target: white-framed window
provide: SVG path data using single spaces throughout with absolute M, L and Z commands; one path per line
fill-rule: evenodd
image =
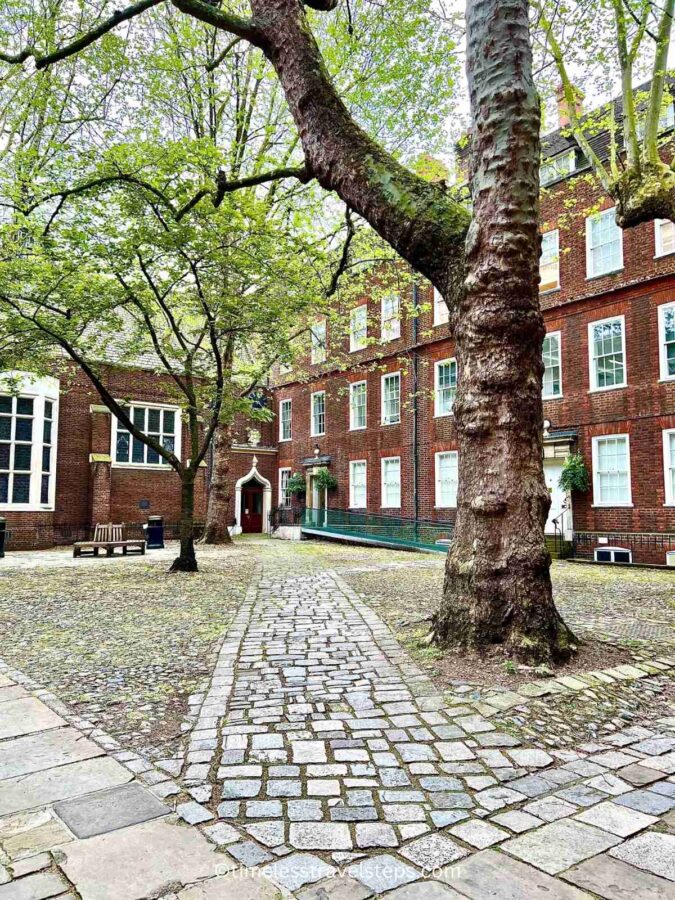
M 382 297 L 381 306 L 381 337 L 382 341 L 391 341 L 399 338 L 401 334 L 400 309 L 400 297 L 395 294 L 387 294 Z
M 573 173 L 576 167 L 576 155 L 574 150 L 570 150 L 549 158 L 541 162 L 540 169 L 540 183 L 542 187 L 552 183 Z
M 367 335 L 368 331 L 367 324 L 367 304 L 361 304 L 351 310 L 350 317 L 350 352 L 354 352 L 363 349 L 367 346 Z
M 659 118 L 658 129 L 658 134 L 671 130 L 675 125 L 675 105 L 670 99 L 662 108 Z M 638 121 L 637 128 L 638 137 L 643 140 L 646 128 L 646 120 L 643 115 Z
M 665 482 L 665 499 L 666 505 L 675 506 L 675 429 L 668 429 L 663 431 L 664 480 Z
M 435 453 L 435 507 L 440 508 L 455 508 L 457 504 L 458 466 L 458 451 L 448 451 Z
M 401 420 L 401 400 L 400 393 L 401 377 L 399 372 L 384 374 L 381 380 L 381 408 L 382 424 L 387 425 L 398 424 Z
M 658 306 L 658 321 L 660 356 L 660 379 L 665 380 L 675 380 L 675 302 Z
M 594 558 L 596 562 L 628 563 L 632 563 L 632 551 L 629 549 L 614 547 L 597 547 L 594 552 Z
M 659 219 L 655 221 L 655 256 L 658 257 L 670 254 L 675 253 L 675 222 L 667 219 Z
M 349 406 L 350 430 L 361 430 L 366 428 L 367 424 L 367 381 L 350 383 L 349 390 Z
M 0 510 L 30 511 L 53 510 L 55 499 L 55 476 L 57 443 L 59 384 L 57 379 L 50 377 L 39 378 L 28 373 L 4 373 L 0 381 Z
M 593 502 L 595 506 L 617 507 L 632 506 L 629 439 L 628 434 L 620 434 L 592 438 L 593 494 Z
M 594 391 L 626 386 L 626 375 L 625 330 L 625 316 L 617 316 L 588 324 L 588 332 L 590 375 L 590 389 Z
M 324 318 L 312 324 L 310 331 L 311 335 L 311 364 L 319 364 L 325 362 L 327 355 L 326 332 L 326 319 Z
M 545 335 L 542 352 L 544 365 L 543 388 L 542 395 L 544 399 L 558 398 L 562 396 L 561 357 L 561 331 L 556 331 Z
M 449 320 L 449 310 L 446 302 L 438 290 L 434 287 L 433 300 L 433 325 L 438 326 L 447 323 Z
M 587 277 L 592 278 L 617 271 L 623 268 L 623 241 L 622 230 L 615 222 L 615 207 L 586 218 Z
M 446 416 L 452 414 L 456 392 L 457 382 L 457 364 L 455 358 L 435 362 L 434 395 L 434 413 L 436 417 Z
M 291 507 L 291 496 L 288 491 L 288 483 L 292 474 L 292 469 L 284 467 L 279 469 L 279 505 L 283 507 Z
M 284 399 L 279 402 L 279 441 L 288 441 L 292 439 L 292 399 Z
M 367 462 L 364 460 L 355 460 L 349 462 L 349 502 L 350 508 L 359 509 L 365 509 L 367 506 Z
M 125 409 L 133 424 L 145 434 L 152 437 L 167 450 L 173 452 L 180 460 L 181 444 L 181 416 L 179 408 L 145 403 L 131 403 Z M 130 434 L 122 423 L 113 416 L 112 439 L 112 453 L 113 465 L 118 466 L 169 467 L 168 463 L 158 452 Z
M 401 504 L 401 462 L 400 457 L 388 457 L 381 460 L 381 504 L 382 508 L 400 508 Z
M 320 436 L 325 434 L 325 391 L 311 393 L 311 436 Z
M 539 290 L 542 293 L 558 289 L 560 285 L 559 250 L 559 230 L 555 229 L 542 234 L 540 262 L 539 268 L 540 272 L 540 285 Z

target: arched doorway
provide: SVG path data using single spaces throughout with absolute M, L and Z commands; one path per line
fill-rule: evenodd
M 257 467 L 258 458 L 254 456 L 251 470 L 242 478 L 236 482 L 235 491 L 235 503 L 236 533 L 261 533 L 266 531 L 271 505 L 271 496 L 272 490 L 271 483 L 258 472 Z

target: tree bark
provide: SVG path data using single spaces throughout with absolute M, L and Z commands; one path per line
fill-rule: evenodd
M 565 659 L 572 651 L 574 639 L 554 607 L 544 529 L 550 501 L 543 477 L 542 344 L 545 331 L 538 296 L 539 129 L 540 107 L 532 76 L 526 0 L 469 0 L 467 7 L 467 69 L 474 122 L 471 151 L 473 218 L 467 239 L 467 288 L 457 307 L 454 324 L 459 373 L 454 413 L 459 447 L 459 488 L 454 542 L 447 560 L 443 599 L 435 620 L 435 638 L 442 645 L 472 649 L 500 643 L 508 654 L 529 662 Z
M 205 529 L 202 544 L 231 544 L 232 541 L 228 527 L 228 517 L 231 497 L 229 487 L 229 456 L 231 440 L 231 430 L 229 424 L 222 423 L 218 425 L 213 438 L 213 463 L 209 491 Z
M 185 469 L 181 476 L 181 511 L 180 534 L 180 550 L 179 555 L 171 565 L 170 572 L 196 572 L 198 569 L 194 546 L 194 496 L 195 474 L 191 469 Z

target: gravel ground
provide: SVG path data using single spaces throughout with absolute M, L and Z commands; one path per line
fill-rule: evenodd
M 115 736 L 124 746 L 157 755 L 158 750 L 165 754 L 180 733 L 180 725 L 187 708 L 187 698 L 211 672 L 218 640 L 226 630 L 243 596 L 254 567 L 254 557 L 245 545 L 201 558 L 201 571 L 194 575 L 167 575 L 167 560 L 135 559 L 130 565 L 121 559 L 97 566 L 98 560 L 87 560 L 80 567 L 26 567 L 25 555 L 20 568 L 0 570 L 0 657 L 55 693 L 81 715 Z

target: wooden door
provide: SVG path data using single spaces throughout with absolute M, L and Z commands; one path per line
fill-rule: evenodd
M 263 529 L 263 489 L 261 485 L 254 484 L 242 487 L 241 525 L 243 533 L 261 533 Z

